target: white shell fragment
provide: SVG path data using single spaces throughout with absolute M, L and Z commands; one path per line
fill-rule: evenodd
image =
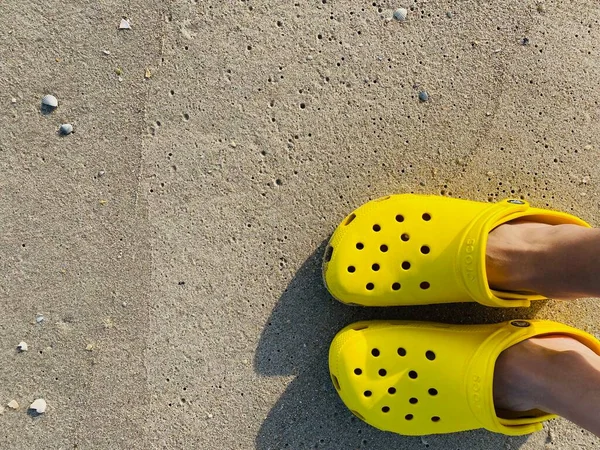
M 26 342 L 22 341 L 18 344 L 17 349 L 20 352 L 24 352 L 28 351 L 28 345 Z
M 393 18 L 398 21 L 405 21 L 408 13 L 407 9 L 403 8 L 399 8 L 395 10 L 393 14 Z
M 47 108 L 53 109 L 57 107 L 58 105 L 58 101 L 55 96 L 49 95 L 47 95 L 42 98 L 42 105 Z
M 105 55 L 109 55 L 112 53 L 108 50 L 104 50 L 101 52 Z
M 38 414 L 42 414 L 46 412 L 47 405 L 46 401 L 43 399 L 36 399 L 29 407 L 29 409 Z
M 15 410 L 19 408 L 19 404 L 16 400 L 12 400 L 7 404 L 8 408 Z
M 129 20 L 122 18 L 119 25 L 119 29 L 131 29 L 131 27 L 129 21 Z
M 36 317 L 36 323 L 41 324 L 45 319 L 43 315 L 41 314 L 37 314 Z
M 62 124 L 59 129 L 59 133 L 62 135 L 68 135 L 72 133 L 73 131 L 73 127 L 72 125 L 67 123 L 68 124 Z

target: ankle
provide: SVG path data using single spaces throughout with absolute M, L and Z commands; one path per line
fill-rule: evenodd
M 494 401 L 497 409 L 513 411 L 525 411 L 537 409 L 549 413 L 564 415 L 572 404 L 575 390 L 587 390 L 597 388 L 600 377 L 600 357 L 582 343 L 573 338 L 562 335 L 553 335 L 537 338 L 532 338 L 515 345 L 502 352 L 497 361 L 494 376 Z
M 547 375 L 554 365 L 546 351 L 539 346 L 535 339 L 529 339 L 513 346 L 501 353 L 496 362 L 493 385 L 494 402 L 496 409 L 511 411 L 525 411 L 539 409 L 544 392 L 548 389 Z
M 486 252 L 486 266 L 489 284 L 492 289 L 508 291 L 515 291 L 538 292 L 536 288 L 539 284 L 538 280 L 541 274 L 545 273 L 545 267 L 548 261 L 549 247 L 544 239 L 540 239 L 540 235 L 552 226 L 547 224 L 514 222 L 502 225 L 490 232 Z

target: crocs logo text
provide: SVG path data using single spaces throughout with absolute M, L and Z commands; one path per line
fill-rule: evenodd
M 475 269 L 473 266 L 474 258 L 472 254 L 475 249 L 475 239 L 467 239 L 465 249 L 466 256 L 464 258 L 465 270 L 465 274 L 468 281 L 474 282 L 476 278 L 475 273 Z
M 475 374 L 472 379 L 472 385 L 471 392 L 473 407 L 478 410 L 482 410 L 481 397 L 481 377 Z

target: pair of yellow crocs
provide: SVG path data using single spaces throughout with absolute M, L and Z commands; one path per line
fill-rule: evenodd
M 543 413 L 512 419 L 498 418 L 494 407 L 492 387 L 495 363 L 502 351 L 528 338 L 551 334 L 568 335 L 582 342 L 600 354 L 600 342 L 587 333 L 556 322 L 540 320 L 517 320 L 493 325 L 450 325 L 437 323 L 396 321 L 367 321 L 349 325 L 337 334 L 330 347 L 329 362 L 332 381 L 343 402 L 358 417 L 377 428 L 405 435 L 423 435 L 455 432 L 483 428 L 508 435 L 521 435 L 540 430 L 544 421 L 555 416 Z M 490 231 L 502 224 L 517 219 L 553 224 L 574 224 L 589 227 L 587 223 L 569 214 L 530 207 L 526 201 L 510 199 L 494 204 L 432 196 L 402 194 L 371 201 L 348 215 L 333 234 L 325 254 L 323 273 L 326 286 L 335 298 L 346 304 L 366 306 L 401 306 L 474 301 L 492 307 L 527 307 L 531 301 L 545 298 L 537 294 L 495 291 L 490 289 L 487 280 L 485 260 L 487 237 Z

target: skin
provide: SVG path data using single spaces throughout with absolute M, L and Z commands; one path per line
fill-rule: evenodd
M 600 436 L 600 417 L 597 413 L 597 406 L 600 402 L 600 356 L 574 338 L 558 335 L 528 339 L 505 350 L 497 360 L 494 378 L 494 399 L 497 410 L 526 411 L 536 409 L 559 415 Z M 591 229 L 573 225 L 553 225 L 525 222 L 512 222 L 499 226 L 490 233 L 486 254 L 486 265 L 490 286 L 498 290 L 535 292 L 551 298 L 570 300 L 582 297 L 600 297 L 600 279 L 597 275 L 596 257 L 600 252 L 600 229 Z

